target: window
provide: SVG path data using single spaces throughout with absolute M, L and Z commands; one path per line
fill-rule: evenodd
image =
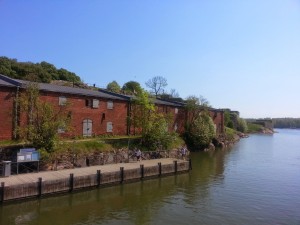
M 85 106 L 87 107 L 91 107 L 91 103 L 92 105 L 91 100 L 92 99 L 86 99 L 85 102 Z
M 175 114 L 178 114 L 178 108 L 175 108 Z
M 97 99 L 93 99 L 92 106 L 94 108 L 99 108 L 99 100 Z
M 113 132 L 113 126 L 112 122 L 107 122 L 107 132 Z
M 67 99 L 66 97 L 62 96 L 60 96 L 59 99 L 59 105 L 61 106 L 66 105 Z
M 94 109 L 99 108 L 99 105 L 100 103 L 98 99 L 86 99 L 85 102 L 85 106 L 91 108 L 96 108 Z
M 113 109 L 113 102 L 112 101 L 108 101 L 107 104 L 107 109 Z

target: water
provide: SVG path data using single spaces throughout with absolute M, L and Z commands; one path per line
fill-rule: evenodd
M 245 224 L 275 224 L 300 225 L 300 130 L 277 130 L 280 132 L 273 135 L 254 135 L 240 141 L 230 150 L 205 153 L 196 153 L 192 154 L 193 169 L 190 173 L 112 187 L 93 190 L 66 195 L 5 205 L 0 207 L 1 225 L 18 224 L 51 225 L 56 224 L 71 225 L 114 224 Z

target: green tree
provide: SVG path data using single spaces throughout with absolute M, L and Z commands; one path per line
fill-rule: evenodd
M 143 91 L 142 90 L 142 89 L 139 83 L 135 81 L 131 81 L 127 82 L 123 85 L 122 90 L 125 94 L 130 94 L 135 95 Z
M 0 74 L 2 74 L 13 78 L 27 80 L 37 82 L 41 82 L 48 83 L 54 80 L 63 80 L 71 82 L 81 83 L 80 77 L 75 74 L 64 69 L 58 69 L 53 65 L 44 61 L 40 63 L 24 62 L 19 62 L 15 59 L 10 59 L 6 57 L 0 57 Z
M 189 96 L 186 101 L 187 118 L 185 127 L 185 131 L 184 138 L 190 149 L 195 150 L 201 150 L 207 147 L 215 136 L 216 132 L 214 124 L 207 110 L 209 106 L 209 102 L 202 96 L 198 97 L 194 96 Z
M 176 137 L 175 133 L 170 133 L 168 130 L 169 119 L 166 115 L 159 113 L 152 113 L 150 116 L 148 126 L 142 137 L 143 144 L 146 148 L 150 150 L 167 149 L 169 148 L 173 141 Z
M 213 139 L 216 135 L 215 127 L 213 122 L 211 118 L 206 111 L 203 111 L 190 125 L 186 131 L 185 134 L 185 138 L 186 142 L 190 149 L 195 150 L 201 150 L 207 147 L 211 143 Z
M 117 93 L 120 93 L 121 89 L 120 85 L 115 81 L 111 81 L 113 82 L 108 83 L 106 89 L 109 91 Z
M 67 105 L 61 106 L 56 110 L 50 103 L 42 101 L 39 96 L 39 91 L 37 85 L 33 83 L 30 83 L 27 88 L 26 91 L 21 94 L 18 100 L 19 102 L 20 110 L 23 114 L 23 118 L 27 118 L 27 122 L 25 124 L 21 124 L 18 129 L 20 137 L 25 141 L 31 143 L 35 147 L 39 149 L 45 149 L 48 153 L 54 151 L 56 147 L 59 138 L 58 131 L 59 129 L 67 131 L 69 125 L 70 119 L 68 115 L 67 109 Z
M 133 126 L 135 131 L 137 130 L 143 135 L 147 130 L 149 126 L 149 120 L 151 113 L 153 113 L 155 109 L 152 99 L 149 96 L 147 92 L 141 89 L 137 94 L 136 98 L 133 100 L 132 105 L 132 113 L 130 122 L 132 126 Z
M 247 132 L 248 128 L 247 126 L 247 122 L 243 119 L 242 118 L 238 118 L 238 125 L 237 130 L 244 133 Z

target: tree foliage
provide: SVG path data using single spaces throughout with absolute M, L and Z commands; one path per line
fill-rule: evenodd
M 138 130 L 143 135 L 147 130 L 149 126 L 149 118 L 151 114 L 155 111 L 154 105 L 151 98 L 149 98 L 149 96 L 147 92 L 141 89 L 137 94 L 136 98 L 133 100 L 132 105 L 132 112 L 130 120 L 130 125 L 134 127 L 134 130 Z
M 240 118 L 238 118 L 238 122 L 237 131 L 243 132 L 243 133 L 247 132 L 248 128 L 247 123 L 244 119 Z
M 156 76 L 152 78 L 145 83 L 147 87 L 151 89 L 151 92 L 157 97 L 158 95 L 163 93 L 164 91 L 164 87 L 168 86 L 167 85 L 167 81 L 166 78 L 165 78 L 161 76 Z
M 186 100 L 186 108 L 188 115 L 187 121 L 186 122 L 188 127 L 199 115 L 200 113 L 201 112 L 209 107 L 209 103 L 207 99 L 206 99 L 202 96 L 201 95 L 198 97 L 191 95 Z
M 168 149 L 172 143 L 172 142 L 176 136 L 175 133 L 170 133 L 168 130 L 169 118 L 165 115 L 161 113 L 152 113 L 149 118 L 148 124 L 147 128 L 142 137 L 143 144 L 147 149 L 151 150 L 155 150 Z
M 134 81 L 130 81 L 128 82 L 127 82 L 123 85 L 122 90 L 125 94 L 130 94 L 135 95 L 141 92 L 142 92 L 142 90 L 141 86 L 138 82 Z
M 207 147 L 215 136 L 216 132 L 215 126 L 207 110 L 209 103 L 204 97 L 189 96 L 186 101 L 187 119 L 185 127 L 185 135 L 184 133 L 185 140 L 191 150 L 201 150 Z
M 113 82 L 108 83 L 106 89 L 109 91 L 117 93 L 120 93 L 121 89 L 120 85 L 115 81 L 111 81 Z
M 0 74 L 1 74 L 17 79 L 28 80 L 36 82 L 50 83 L 53 80 L 61 80 L 78 83 L 81 83 L 81 78 L 72 72 L 70 72 L 62 68 L 58 69 L 53 65 L 44 61 L 40 63 L 24 62 L 19 62 L 15 59 L 11 59 L 6 57 L 0 57 Z
M 66 109 L 67 105 L 61 106 L 56 110 L 50 103 L 46 102 L 40 100 L 39 93 L 38 89 L 36 85 L 32 83 L 27 87 L 26 91 L 22 93 L 18 100 L 20 108 L 20 111 L 24 114 L 20 116 L 23 116 L 27 118 L 27 124 L 21 124 L 19 128 L 18 127 L 20 137 L 25 141 L 31 143 L 35 147 L 39 149 L 43 149 L 48 152 L 52 152 L 56 148 L 56 144 L 58 140 L 58 130 L 61 129 L 67 130 L 69 123 L 70 119 L 68 113 Z
M 274 128 L 298 128 L 299 130 L 300 126 L 300 118 L 273 118 Z
M 185 133 L 185 138 L 186 142 L 190 149 L 195 150 L 202 150 L 208 146 L 216 135 L 215 127 L 213 122 L 211 118 L 208 114 L 207 112 L 203 111 L 187 128 L 187 129 Z

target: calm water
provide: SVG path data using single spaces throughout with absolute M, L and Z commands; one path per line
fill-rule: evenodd
M 300 130 L 278 130 L 279 133 L 272 135 L 254 135 L 237 143 L 231 150 L 208 153 L 196 153 L 192 154 L 193 168 L 191 173 L 119 186 L 88 191 L 71 195 L 67 195 L 0 206 L 1 225 L 20 224 L 52 225 L 57 224 L 71 225 L 98 224 L 286 224 L 291 225 L 300 223 Z

